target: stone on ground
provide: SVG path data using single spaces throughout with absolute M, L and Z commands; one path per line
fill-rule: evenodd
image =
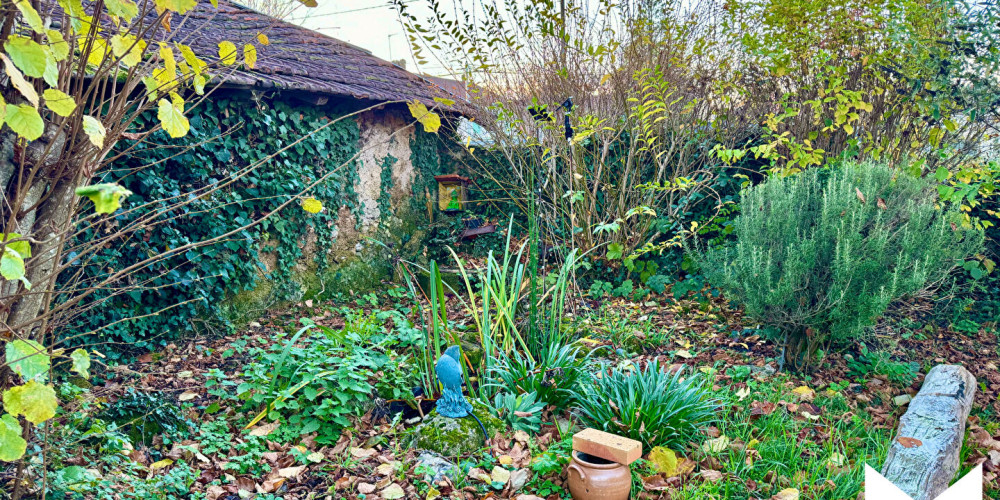
M 484 444 L 484 438 L 479 424 L 471 416 L 458 419 L 449 418 L 439 415 L 435 409 L 428 415 L 426 419 L 411 430 L 411 444 L 419 449 L 433 451 L 442 456 L 450 458 L 467 455 L 482 448 Z M 481 420 L 487 431 L 487 436 L 491 437 L 498 432 L 504 431 L 505 427 L 503 422 L 492 415 L 484 404 L 469 399 L 473 406 L 473 413 Z

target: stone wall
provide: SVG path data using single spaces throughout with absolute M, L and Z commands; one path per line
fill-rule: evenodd
M 380 109 L 365 112 L 354 118 L 359 126 L 361 135 L 357 164 L 358 177 L 354 185 L 359 209 L 352 212 L 346 204 L 335 205 L 335 200 L 322 200 L 326 210 L 339 210 L 332 245 L 328 248 L 327 268 L 320 272 L 316 263 L 317 237 L 311 229 L 303 242 L 303 258 L 295 264 L 294 280 L 300 293 L 291 301 L 327 297 L 338 293 L 365 292 L 378 288 L 382 280 L 392 274 L 391 258 L 395 255 L 418 251 L 421 243 L 420 227 L 426 220 L 426 211 L 414 210 L 414 186 L 420 174 L 413 164 L 411 146 L 415 139 L 415 131 L 405 109 Z M 265 310 L 280 305 L 272 292 L 275 284 L 269 281 L 262 272 L 254 289 L 240 293 L 226 301 L 226 315 L 233 321 L 249 320 Z M 274 256 L 262 255 L 261 259 L 269 273 L 275 268 Z M 387 244 L 392 250 L 386 249 L 372 240 Z M 425 196 L 422 192 L 417 194 L 422 200 Z

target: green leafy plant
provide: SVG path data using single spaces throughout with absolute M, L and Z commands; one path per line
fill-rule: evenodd
M 291 337 L 268 348 L 250 348 L 247 353 L 252 361 L 241 375 L 244 381 L 237 386 L 233 398 L 244 401 L 243 409 L 256 410 L 263 408 L 247 427 L 265 418 L 281 422 L 282 434 L 291 437 L 317 431 L 317 442 L 328 443 L 338 440 L 342 428 L 351 424 L 350 418 L 361 414 L 369 407 L 376 396 L 386 399 L 412 399 L 411 388 L 417 384 L 416 369 L 419 363 L 408 354 L 397 354 L 393 348 L 399 341 L 395 336 L 372 335 L 369 321 L 359 316 L 340 331 L 309 324 Z
M 855 339 L 868 327 L 872 325 L 893 300 L 937 284 L 982 247 L 983 235 L 979 230 L 961 227 L 957 209 L 943 211 L 935 205 L 935 183 L 879 163 L 850 164 L 827 171 L 815 169 L 789 177 L 773 177 L 743 193 L 743 210 L 734 222 L 735 245 L 706 252 L 701 268 L 713 285 L 723 290 L 728 298 L 742 305 L 748 316 L 776 327 L 781 331 L 785 367 L 804 370 L 821 345 Z
M 550 405 L 560 410 L 568 408 L 572 404 L 575 388 L 588 377 L 587 366 L 591 352 L 582 353 L 580 348 L 569 345 L 553 345 L 544 350 L 536 360 L 517 352 L 499 358 L 492 371 L 488 375 L 489 384 L 495 385 L 500 391 L 516 394 L 536 394 L 539 402 Z
M 663 370 L 656 360 L 641 370 L 616 368 L 601 372 L 589 383 L 584 383 L 576 392 L 576 408 L 581 419 L 586 425 L 641 441 L 648 448 L 662 446 L 673 449 L 681 449 L 695 439 L 701 427 L 713 421 L 719 401 L 709 396 L 707 386 L 709 382 L 699 374 L 685 375 L 682 368 L 671 374 Z
M 514 430 L 519 430 L 534 434 L 540 430 L 541 420 L 541 413 L 545 406 L 544 402 L 536 401 L 536 393 L 531 392 L 521 394 L 497 393 L 489 405 L 493 414 L 502 419 Z

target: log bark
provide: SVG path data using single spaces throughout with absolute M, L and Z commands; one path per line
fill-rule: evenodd
M 937 365 L 929 372 L 918 395 L 911 401 L 907 410 L 901 418 L 898 433 L 890 448 L 882 470 L 883 476 L 916 500 L 931 500 L 947 489 L 959 466 L 959 455 L 965 433 L 966 423 L 974 400 L 976 381 L 970 372 L 958 365 Z

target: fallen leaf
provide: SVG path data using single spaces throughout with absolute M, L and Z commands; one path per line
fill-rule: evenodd
M 675 355 L 686 359 L 690 359 L 694 357 L 694 355 L 689 351 L 685 349 L 681 349 L 681 350 L 676 351 Z
M 710 482 L 716 482 L 724 478 L 724 474 L 718 471 L 709 469 L 709 470 L 701 470 L 701 476 Z
M 789 488 L 782 490 L 770 498 L 772 500 L 798 500 L 800 495 L 798 490 L 793 488 Z
M 189 401 L 195 399 L 198 395 L 198 393 L 196 392 L 189 391 L 185 391 L 178 396 L 179 401 Z
M 498 461 L 503 465 L 511 465 L 513 462 L 513 458 L 509 455 L 502 455 L 498 457 Z
M 494 466 L 494 467 L 490 475 L 491 481 L 494 483 L 500 483 L 505 485 L 509 480 L 511 475 L 510 471 L 500 466 Z
M 249 432 L 249 435 L 254 436 L 266 436 L 270 434 L 279 427 L 280 423 L 278 422 L 272 422 L 267 424 L 261 425 L 254 428 Z
M 402 498 L 405 494 L 405 493 L 402 487 L 396 483 L 392 483 L 389 485 L 380 492 L 381 498 L 388 500 L 394 500 Z
M 886 210 L 887 208 L 886 202 L 880 197 L 878 198 L 877 199 L 877 207 L 883 210 Z
M 855 189 L 857 197 L 863 205 L 864 204 L 866 203 L 866 199 L 862 192 L 861 192 L 859 188 L 856 187 Z M 797 491 L 796 494 L 797 496 Z
M 265 493 L 272 493 L 276 491 L 285 483 L 287 479 L 279 477 L 280 478 L 275 478 L 264 481 L 262 488 Z
M 153 463 L 149 467 L 150 471 L 154 472 L 160 469 L 162 469 L 174 463 L 174 461 L 170 459 L 164 459 Z
M 799 396 L 800 400 L 808 401 L 812 401 L 815 396 L 815 391 L 806 386 L 800 386 L 791 391 Z
M 907 437 L 898 437 L 897 440 L 904 448 L 912 448 L 921 446 L 923 444 L 921 440 L 915 438 Z
M 377 454 L 376 450 L 372 448 L 364 448 L 352 447 L 350 450 L 351 455 L 359 459 L 365 459 L 373 456 Z
M 324 454 L 320 452 L 314 452 L 309 454 L 306 458 L 310 461 L 314 463 L 318 463 L 322 462 L 325 458 Z
M 706 453 L 720 453 L 728 448 L 730 444 L 730 439 L 724 435 L 717 438 L 706 440 L 701 449 Z
M 291 479 L 295 478 L 303 472 L 306 468 L 306 466 L 292 466 L 294 467 L 289 467 L 278 469 L 278 476 L 286 478 Z
M 736 395 L 741 401 L 750 395 L 750 391 L 749 387 L 745 387 L 740 389 L 736 392 Z
M 653 448 L 648 455 L 648 460 L 653 464 L 653 469 L 660 473 L 662 473 L 667 477 L 675 476 L 677 467 L 677 458 L 675 452 L 669 449 L 658 446 Z
M 357 484 L 357 489 L 359 493 L 367 495 L 373 493 L 376 489 L 375 485 L 368 483 L 362 482 Z

